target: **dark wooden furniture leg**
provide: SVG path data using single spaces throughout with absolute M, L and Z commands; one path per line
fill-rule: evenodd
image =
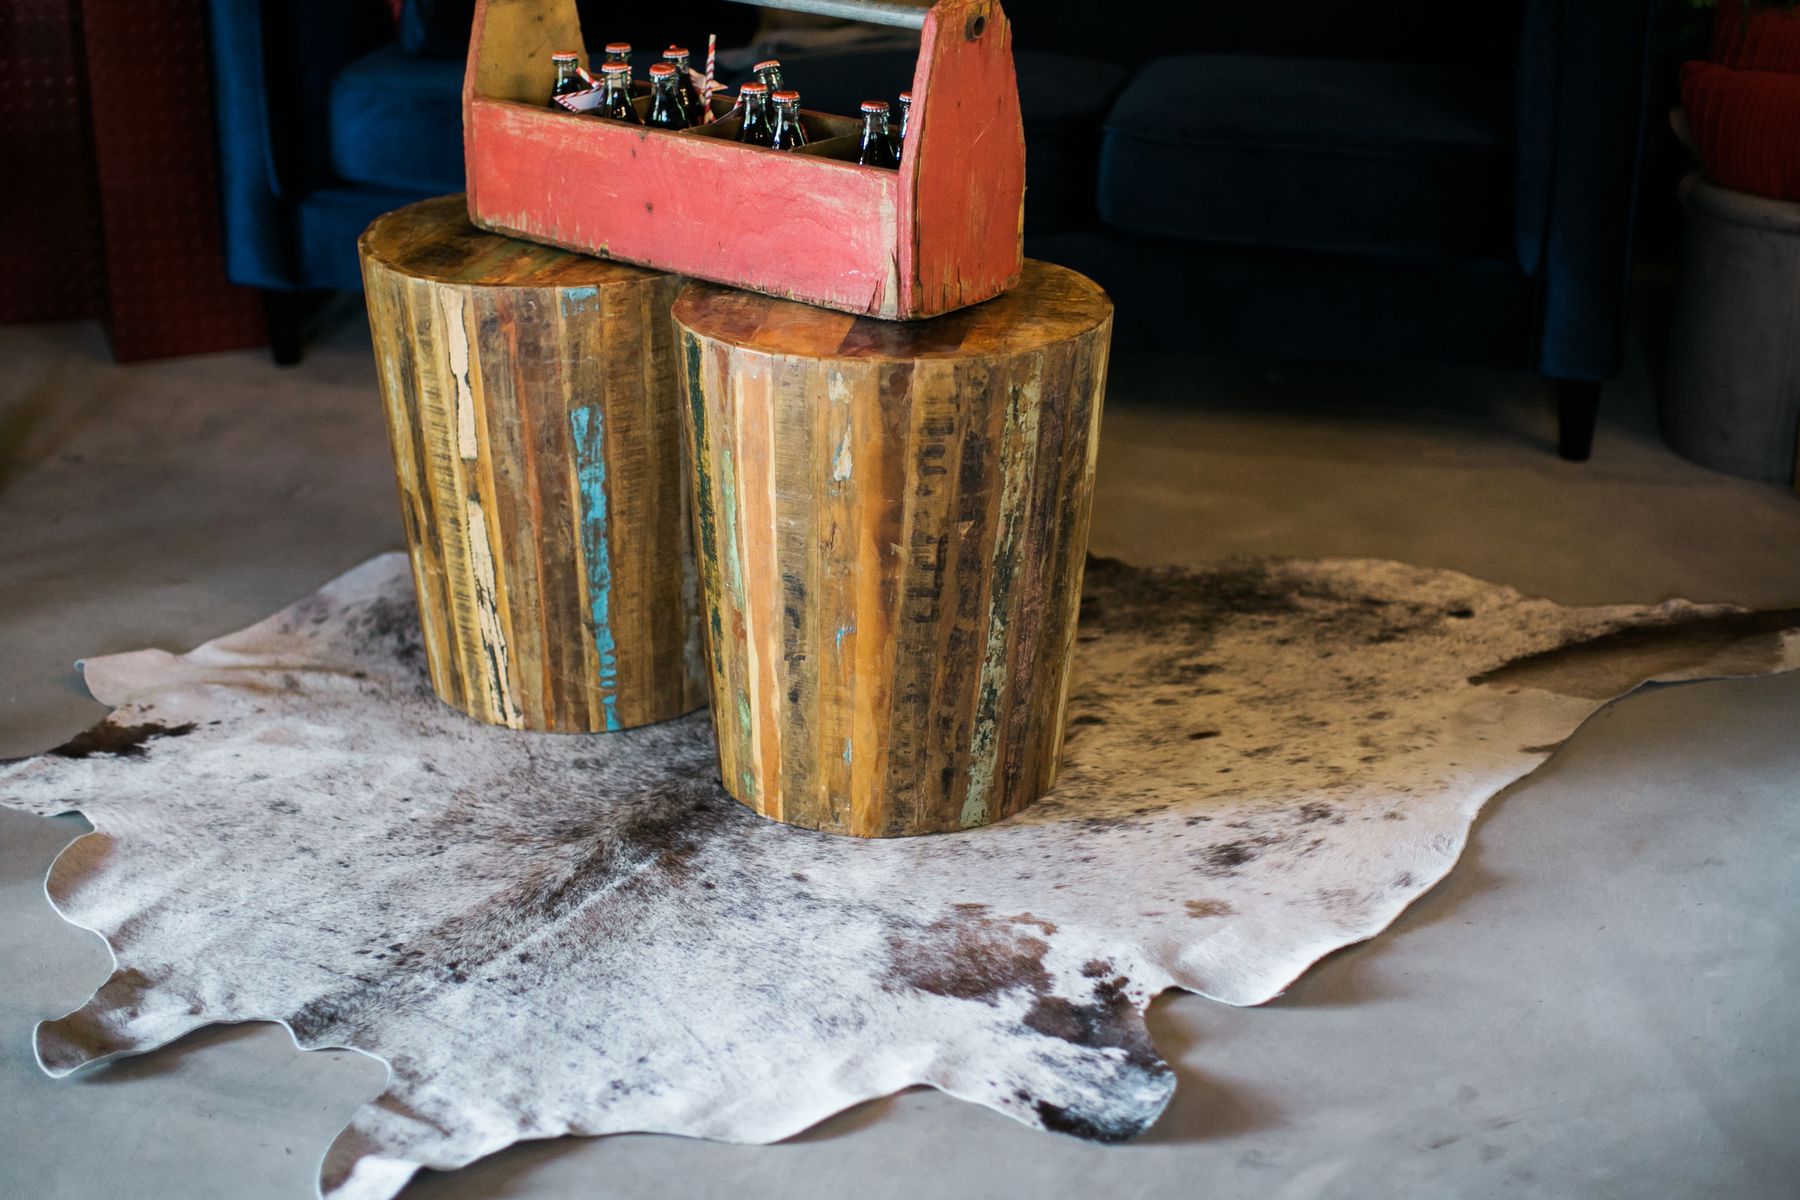
M 268 340 L 274 363 L 281 366 L 296 366 L 302 358 L 302 331 L 308 307 L 306 294 L 295 290 L 265 289 L 261 292 L 266 321 Z
M 1571 461 L 1585 461 L 1590 457 L 1597 420 L 1601 385 L 1598 381 L 1578 380 L 1558 380 L 1556 384 L 1559 430 L 1559 452 L 1562 458 Z

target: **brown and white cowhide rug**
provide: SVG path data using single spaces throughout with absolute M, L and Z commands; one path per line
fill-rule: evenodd
M 320 1186 L 337 1200 L 390 1198 L 422 1166 L 451 1169 L 525 1138 L 651 1130 L 751 1143 L 779 1140 L 857 1102 L 923 1083 L 1045 1128 L 1105 1141 L 1130 1137 L 1154 1122 L 1175 1088 L 1140 1019 L 1150 997 L 1174 986 L 1243 1006 L 1269 1000 L 1326 952 L 1375 934 L 1452 867 L 1482 802 L 1534 768 L 1595 709 L 1645 680 L 1767 673 L 1800 665 L 1800 615 L 1688 605 L 1570 609 L 1455 574 L 1374 561 L 1232 563 L 1198 571 L 1150 571 L 1098 560 L 1089 567 L 1065 768 L 1055 793 L 1015 820 L 960 834 L 885 842 L 842 839 L 760 821 L 720 790 L 706 716 L 594 738 L 524 734 L 476 725 L 436 701 L 427 687 L 405 559 L 374 559 L 268 621 L 180 656 L 149 650 L 87 661 L 87 684 L 115 713 L 63 747 L 0 771 L 0 800 L 44 814 L 79 808 L 94 825 L 53 866 L 47 890 L 67 919 L 108 939 L 118 968 L 86 1005 L 37 1029 L 38 1057 L 50 1074 L 158 1047 L 207 1022 L 281 1020 L 301 1046 L 358 1048 L 391 1066 L 391 1080 L 327 1151 Z

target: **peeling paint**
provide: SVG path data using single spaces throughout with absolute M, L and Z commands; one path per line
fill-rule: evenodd
M 744 582 L 738 535 L 737 481 L 732 453 L 728 446 L 719 450 L 720 490 L 724 505 L 725 539 L 727 585 L 738 613 L 747 623 L 749 616 L 746 605 Z M 740 732 L 741 786 L 746 797 L 756 795 L 752 766 L 754 755 L 754 723 L 749 694 L 740 693 L 737 704 Z M 750 668 L 753 678 L 755 671 L 754 652 L 756 642 L 754 636 L 746 639 L 751 658 Z
M 591 632 L 594 645 L 605 728 L 612 731 L 620 728 L 617 712 L 617 647 L 610 619 L 612 577 L 608 539 L 608 506 L 603 409 L 591 405 L 572 409 L 569 417 L 574 446 L 577 484 L 580 497 L 580 535 L 586 568 Z
M 835 482 L 842 483 L 851 479 L 853 466 L 850 439 L 850 430 L 846 427 L 834 456 L 831 479 Z
M 472 462 L 478 457 L 478 446 L 468 338 L 463 294 L 460 288 L 443 287 L 435 290 L 439 300 L 446 337 L 446 350 L 456 390 L 455 408 L 457 423 L 458 454 L 461 459 Z
M 991 581 L 984 653 L 970 747 L 969 785 L 960 822 L 965 829 L 990 821 L 989 806 L 998 749 L 997 726 L 1000 716 L 1000 691 L 1005 678 L 1012 585 L 1017 565 L 1021 529 L 1028 514 L 1026 500 L 1035 471 L 1040 393 L 1040 383 L 1034 378 L 1029 384 L 1012 386 L 1006 417 L 1001 462 L 1003 481 L 1000 509 L 1002 525 L 996 544 Z
M 478 499 L 470 497 L 466 503 L 474 587 L 475 608 L 481 647 L 489 659 L 488 678 L 493 689 L 491 697 L 495 714 L 508 727 L 517 728 L 523 725 L 522 714 L 512 694 L 510 658 L 505 632 L 500 616 L 495 566 L 488 535 L 485 515 Z
M 594 286 L 565 287 L 561 292 L 561 307 L 564 318 L 585 315 L 584 308 L 596 300 L 598 295 L 598 289 Z
M 701 348 L 697 339 L 688 333 L 684 338 L 688 385 L 687 391 L 695 446 L 692 461 L 694 476 L 693 491 L 699 528 L 699 544 L 695 551 L 702 560 L 709 583 L 717 581 L 719 572 L 717 529 L 712 477 L 707 473 L 710 460 L 709 438 L 701 370 Z M 722 621 L 716 596 L 709 594 L 706 599 L 712 633 L 715 639 L 723 638 Z
M 841 412 L 844 427 L 839 444 L 834 454 L 831 478 L 833 482 L 842 483 L 852 479 L 853 463 L 851 446 L 852 424 L 852 389 L 849 377 L 843 372 L 832 372 L 827 381 L 827 395 L 831 404 Z

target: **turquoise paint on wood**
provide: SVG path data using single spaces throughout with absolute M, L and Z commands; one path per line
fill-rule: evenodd
M 599 291 L 596 286 L 579 286 L 562 289 L 561 296 L 561 306 L 564 317 L 585 315 L 582 310 L 596 300 Z
M 597 658 L 605 728 L 610 731 L 620 728 L 616 711 L 617 647 L 610 625 L 610 555 L 607 537 L 606 465 L 604 455 L 604 414 L 598 407 L 578 407 L 570 413 L 580 505 L 580 534 L 587 572 L 591 627 Z M 570 291 L 594 291 L 590 288 Z

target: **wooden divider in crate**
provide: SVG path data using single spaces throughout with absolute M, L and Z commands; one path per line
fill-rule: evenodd
M 737 143 L 734 124 L 717 122 L 674 133 L 550 109 L 551 53 L 584 45 L 574 0 L 478 0 L 463 97 L 468 204 L 472 222 L 490 230 L 839 310 L 888 319 L 925 318 L 978 303 L 1014 287 L 1020 273 L 1024 148 L 1008 22 L 997 0 L 764 0 L 764 7 L 834 13 L 876 23 L 921 28 L 921 50 L 912 81 L 913 111 L 898 171 L 854 163 L 858 118 L 804 112 L 813 145 L 792 153 Z

